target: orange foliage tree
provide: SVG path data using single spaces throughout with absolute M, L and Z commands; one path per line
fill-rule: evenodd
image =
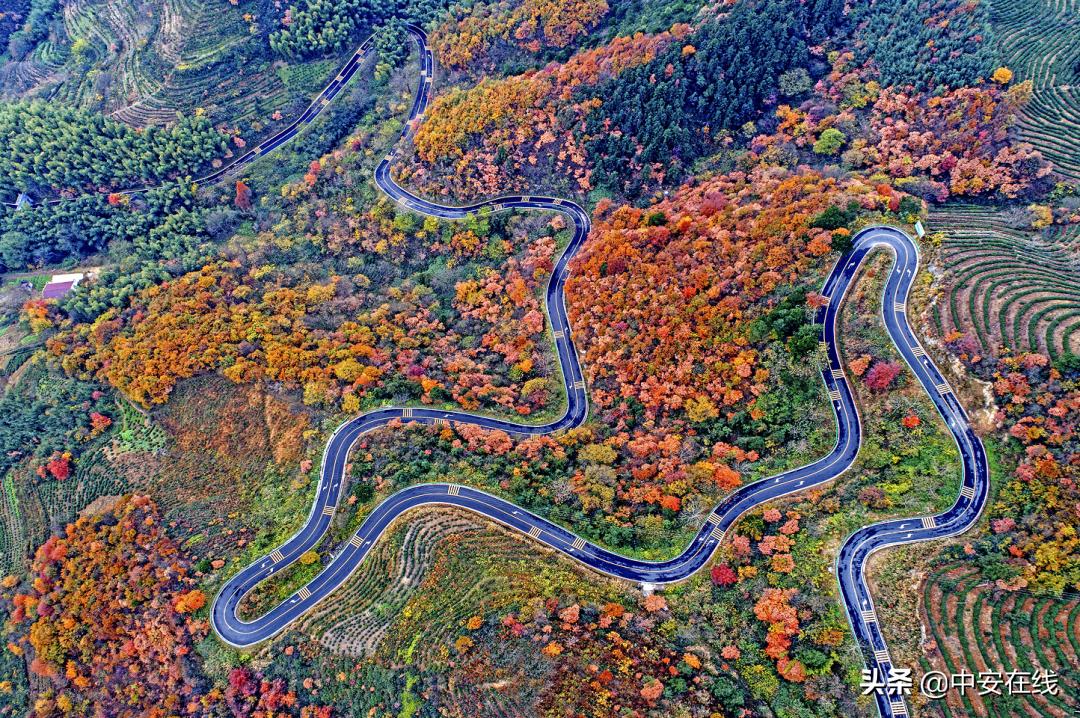
M 189 566 L 178 545 L 165 534 L 157 508 L 147 496 L 126 497 L 104 514 L 77 518 L 61 535 L 51 537 L 35 552 L 28 589 L 15 595 L 11 620 L 16 644 L 30 651 L 32 672 L 46 684 L 34 706 L 33 718 L 92 715 L 131 716 L 203 715 L 205 709 L 202 680 L 191 649 L 207 632 L 206 622 L 180 615 L 179 603 L 194 611 L 201 593 L 190 589 Z
M 459 69 L 478 63 L 484 67 L 490 67 L 494 60 L 493 51 L 500 43 L 520 48 L 535 53 L 546 47 L 563 48 L 596 25 L 609 9 L 607 0 L 493 0 L 469 5 L 462 4 L 453 6 L 447 16 L 431 35 L 432 48 L 442 66 Z
M 737 406 L 753 406 L 769 374 L 758 366 L 758 354 L 745 335 L 745 323 L 753 314 L 755 305 L 783 284 L 796 283 L 821 261 L 811 245 L 816 232 L 809 227 L 812 218 L 831 204 L 843 206 L 850 200 L 877 207 L 881 200 L 864 184 L 855 180 L 840 181 L 809 170 L 792 172 L 760 165 L 749 173 L 738 172 L 722 175 L 682 188 L 670 198 L 646 209 L 600 203 L 591 238 L 575 261 L 568 285 L 568 308 L 585 361 L 594 403 L 603 407 L 630 396 L 641 402 L 649 416 L 686 415 L 692 420 Z
M 434 192 L 482 195 L 523 186 L 529 174 L 543 171 L 545 178 L 570 176 L 574 192 L 591 189 L 585 150 L 577 129 L 586 114 L 601 104 L 601 98 L 588 96 L 586 90 L 629 69 L 649 62 L 666 47 L 689 34 L 689 26 L 677 26 L 664 33 L 617 38 L 603 47 L 578 52 L 564 63 L 554 63 L 542 69 L 503 79 L 484 79 L 471 89 L 453 89 L 436 97 L 414 139 L 418 162 L 403 171 L 411 181 Z
M 1053 168 L 1030 144 L 1015 141 L 1010 130 L 1031 93 L 1030 82 L 1006 89 L 996 85 L 960 88 L 933 95 L 902 88 L 880 88 L 869 66 L 857 67 L 851 52 L 837 55 L 832 70 L 815 87 L 816 98 L 796 107 L 781 105 L 775 113 L 778 121 L 775 133 L 755 137 L 750 146 L 765 160 L 780 161 L 793 150 L 806 150 L 822 132 L 833 127 L 852 135 L 841 156 L 844 165 L 867 176 L 875 173 L 889 177 L 896 188 L 930 201 L 944 201 L 951 196 L 1000 196 L 1013 199 L 1045 183 Z M 833 105 L 823 108 L 822 100 L 832 101 Z
M 91 324 L 76 325 L 49 340 L 49 347 L 70 375 L 102 378 L 144 406 L 165 403 L 179 380 L 218 370 L 235 383 L 275 382 L 303 391 L 304 402 L 357 411 L 367 393 L 398 377 L 416 387 L 422 401 L 452 400 L 469 409 L 500 407 L 524 415 L 546 406 L 551 397 L 550 386 L 539 370 L 546 366 L 542 337 L 546 322 L 537 292 L 552 271 L 553 239 L 544 236 L 529 244 L 522 256 L 509 258 L 503 271 L 485 270 L 479 278 L 457 282 L 453 304 L 461 331 L 482 335 L 479 347 L 465 348 L 461 336 L 439 316 L 440 300 L 426 287 L 410 283 L 366 295 L 374 306 L 364 311 L 354 295 L 369 282 L 363 275 L 298 279 L 293 273 L 265 265 L 247 266 L 237 261 L 219 261 L 137 294 L 130 311 L 109 310 Z M 341 312 L 333 329 L 314 328 L 313 316 Z M 499 381 L 494 372 L 505 371 L 510 381 Z

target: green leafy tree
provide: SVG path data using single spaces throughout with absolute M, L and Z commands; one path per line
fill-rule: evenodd
M 692 162 L 713 150 L 715 137 L 734 132 L 759 116 L 761 109 L 776 97 L 782 74 L 809 64 L 807 40 L 814 33 L 808 27 L 809 7 L 801 3 L 737 2 L 725 17 L 705 23 L 682 43 L 675 43 L 649 63 L 625 71 L 598 92 L 605 102 L 586 118 L 586 132 L 593 138 L 587 145 L 595 167 L 594 175 L 599 184 L 634 196 L 653 182 L 651 166 L 664 166 L 667 180 L 678 181 Z M 815 3 L 825 8 L 813 21 L 832 27 L 840 22 L 841 10 L 828 3 Z M 797 85 L 801 75 L 797 74 L 787 78 Z
M 796 97 L 809 91 L 813 85 L 811 79 L 805 68 L 799 67 L 783 73 L 779 78 L 779 89 L 782 95 L 789 97 Z
M 836 155 L 845 142 L 847 137 L 839 130 L 835 128 L 826 128 L 820 135 L 818 139 L 813 146 L 813 151 L 818 154 L 827 155 Z

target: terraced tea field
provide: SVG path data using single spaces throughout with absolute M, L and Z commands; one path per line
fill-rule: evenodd
M 598 578 L 549 551 L 538 553 L 534 544 L 473 515 L 451 509 L 425 508 L 405 517 L 390 529 L 367 559 L 362 570 L 289 630 L 315 639 L 331 655 L 414 666 L 419 670 L 442 670 L 450 660 L 462 660 L 451 646 L 458 637 L 472 633 L 466 626 L 472 616 L 481 616 L 485 622 L 479 631 L 500 630 L 495 621 L 513 610 L 533 611 L 527 603 L 537 597 L 572 593 L 586 603 L 616 599 L 627 585 Z M 478 715 L 517 716 L 533 713 L 536 690 L 543 684 L 550 663 L 527 643 L 496 641 L 494 652 L 487 660 L 505 669 L 499 681 L 445 685 L 445 703 L 472 707 Z M 260 650 L 268 654 L 279 649 L 273 641 Z
M 1080 130 L 1080 41 L 1080 0 L 992 0 L 991 14 L 1004 64 L 1014 71 L 1014 82 L 1033 81 L 1034 96 L 1026 108 L 1020 123 L 1023 136 L 1052 161 L 1060 173 L 1072 179 L 1080 179 L 1080 149 L 1074 139 Z
M 141 3 L 117 3 L 106 0 L 69 0 L 64 7 L 64 42 L 47 41 L 38 46 L 26 61 L 0 67 L 0 97 L 17 94 L 42 96 L 60 102 L 103 111 L 135 127 L 170 122 L 180 112 L 205 111 L 214 122 L 238 128 L 245 139 L 255 141 L 273 126 L 275 110 L 287 119 L 303 107 L 336 69 L 335 60 L 286 64 L 270 58 L 257 14 L 259 2 L 245 0 L 234 6 L 223 0 L 145 0 Z
M 301 632 L 316 638 L 332 653 L 360 657 L 380 656 L 424 666 L 444 664 L 454 638 L 466 632 L 464 627 L 470 616 L 501 615 L 527 598 L 550 594 L 553 586 L 563 586 L 584 601 L 607 601 L 628 588 L 626 584 L 598 578 L 551 552 L 539 552 L 527 539 L 506 532 L 490 522 L 457 510 L 424 508 L 403 519 L 384 536 L 361 570 L 295 626 Z M 422 633 L 422 645 L 414 640 Z
M 303 621 L 302 630 L 317 635 L 323 646 L 335 653 L 363 657 L 374 654 L 393 621 L 423 580 L 426 572 L 431 567 L 438 544 L 454 536 L 473 534 L 482 527 L 478 520 L 454 512 L 430 512 L 421 519 L 402 526 L 370 558 L 371 568 L 358 573 L 354 579 Z
M 924 670 L 935 669 L 949 674 L 964 670 L 977 676 L 982 671 L 1006 673 L 1010 671 L 1031 672 L 1038 670 L 1054 672 L 1058 677 L 1058 694 L 1008 694 L 979 697 L 977 689 L 962 696 L 953 690 L 944 699 L 932 701 L 922 714 L 949 718 L 1025 716 L 1074 717 L 1080 710 L 1080 596 L 1072 595 L 1060 599 L 1034 595 L 1025 591 L 1009 592 L 998 590 L 992 582 L 984 581 L 977 569 L 967 563 L 952 563 L 939 568 L 931 574 L 923 588 L 923 623 L 928 626 L 927 642 L 936 646 L 921 663 Z
M 929 219 L 929 231 L 945 233 L 940 262 L 945 270 L 945 295 L 934 311 L 934 322 L 942 335 L 956 330 L 969 333 L 978 341 L 983 352 L 996 352 L 1003 346 L 1018 351 L 1038 351 L 1056 358 L 1067 352 L 1080 355 L 1080 227 L 1051 227 L 1038 232 L 1012 228 L 1003 215 L 985 207 L 957 205 L 934 211 Z

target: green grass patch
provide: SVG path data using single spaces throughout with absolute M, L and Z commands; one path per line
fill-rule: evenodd
M 336 60 L 323 60 L 310 62 L 289 64 L 279 68 L 276 74 L 289 92 L 304 94 L 311 94 L 321 89 L 337 66 Z
M 157 453 L 162 451 L 167 447 L 168 437 L 165 431 L 144 416 L 126 400 L 121 400 L 117 402 L 120 410 L 121 425 L 118 435 L 121 447 L 129 451 L 138 451 L 152 453 Z

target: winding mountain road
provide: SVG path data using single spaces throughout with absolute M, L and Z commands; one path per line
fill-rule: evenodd
M 459 207 L 434 204 L 407 191 L 395 182 L 390 171 L 396 149 L 380 162 L 374 176 L 379 187 L 402 206 L 421 214 L 455 220 L 480 212 L 531 209 L 561 212 L 573 223 L 573 237 L 559 257 L 546 289 L 546 306 L 567 396 L 566 413 L 545 425 L 526 425 L 465 412 L 393 406 L 367 412 L 342 424 L 330 438 L 324 455 L 315 499 L 303 528 L 267 556 L 242 569 L 224 585 L 211 606 L 211 624 L 220 639 L 242 649 L 269 639 L 335 591 L 357 569 L 386 529 L 402 514 L 420 506 L 443 505 L 466 509 L 519 531 L 601 573 L 635 582 L 663 585 L 684 580 L 705 566 L 725 535 L 742 514 L 766 502 L 831 481 L 853 465 L 863 437 L 851 387 L 843 373 L 836 340 L 839 307 L 866 255 L 881 247 L 896 257 L 884 290 L 881 316 L 891 340 L 939 411 L 960 449 L 963 477 L 959 498 L 948 510 L 935 516 L 890 520 L 864 527 L 847 538 L 835 561 L 841 596 L 856 638 L 870 664 L 886 673 L 893 667 L 864 575 L 867 558 L 882 548 L 955 535 L 968 529 L 977 519 L 988 497 L 989 479 L 985 452 L 949 384 L 917 341 L 906 318 L 907 296 L 919 266 L 918 246 L 906 233 L 892 227 L 870 227 L 856 235 L 853 249 L 838 259 L 821 292 L 830 301 L 815 314 L 828 366 L 821 372 L 837 422 L 837 442 L 829 454 L 807 465 L 738 488 L 709 513 L 687 549 L 670 561 L 642 561 L 615 554 L 507 501 L 474 488 L 452 484 L 425 484 L 408 487 L 380 502 L 316 577 L 279 605 L 250 622 L 238 618 L 240 600 L 259 583 L 282 571 L 323 539 L 340 505 L 349 451 L 360 436 L 397 420 L 424 424 L 467 423 L 520 436 L 552 433 L 580 425 L 588 416 L 588 398 L 566 313 L 564 289 L 569 263 L 590 233 L 590 216 L 574 202 L 553 197 L 513 195 Z M 303 114 L 287 128 L 215 172 L 194 181 L 201 184 L 214 183 L 281 146 L 316 119 L 360 68 L 371 39 L 361 46 Z M 434 63 L 422 29 L 408 28 L 420 51 L 419 86 L 401 140 L 407 140 L 424 117 L 432 88 Z M 906 706 L 901 696 L 875 695 L 881 716 L 907 716 Z
M 376 184 L 399 204 L 418 213 L 446 219 L 460 219 L 479 212 L 535 208 L 564 213 L 573 225 L 573 237 L 558 259 L 546 290 L 546 304 L 568 401 L 564 416 L 546 425 L 526 425 L 464 412 L 404 407 L 380 408 L 347 421 L 332 435 L 324 455 L 316 498 L 303 529 L 269 555 L 242 570 L 225 584 L 212 605 L 212 626 L 222 640 L 236 647 L 247 647 L 272 637 L 343 584 L 360 565 L 384 531 L 402 514 L 420 506 L 443 505 L 467 509 L 527 535 L 601 573 L 639 583 L 666 584 L 684 580 L 706 565 L 728 530 L 744 512 L 779 497 L 831 481 L 853 465 L 862 440 L 861 426 L 850 385 L 844 375 L 836 342 L 838 309 L 865 257 L 877 248 L 888 249 L 896 258 L 883 293 L 882 318 L 891 340 L 937 408 L 960 448 L 963 476 L 961 493 L 953 507 L 938 516 L 891 520 L 865 527 L 848 536 L 835 562 L 842 597 L 855 637 L 871 663 L 885 674 L 893 667 L 864 575 L 868 555 L 886 547 L 951 536 L 973 525 L 987 499 L 988 479 L 986 453 L 944 377 L 918 343 L 906 318 L 907 295 L 919 266 L 918 245 L 905 233 L 892 227 L 871 227 L 856 235 L 853 249 L 838 260 L 822 289 L 829 302 L 815 314 L 828 364 L 822 374 L 837 421 L 837 441 L 831 453 L 807 465 L 739 488 L 712 510 L 687 548 L 674 559 L 658 562 L 636 560 L 608 551 L 539 516 L 481 490 L 454 484 L 427 484 L 408 487 L 380 502 L 322 572 L 284 602 L 252 621 L 242 621 L 236 613 L 244 594 L 318 544 L 330 525 L 339 504 L 349 449 L 361 435 L 396 420 L 426 424 L 460 422 L 520 435 L 544 434 L 578 426 L 588 415 L 588 399 L 565 308 L 564 287 L 570 262 L 589 234 L 590 216 L 574 202 L 553 197 L 512 195 L 464 206 L 438 205 L 415 195 L 395 183 L 390 171 L 396 149 L 380 162 L 375 172 Z M 420 82 L 401 140 L 408 139 L 422 120 L 430 98 L 434 64 L 422 29 L 408 28 L 420 50 Z M 297 125 L 253 151 L 253 159 L 289 140 L 348 81 L 363 55 L 363 47 Z M 908 711 L 901 696 L 875 696 L 881 716 L 906 716 Z

